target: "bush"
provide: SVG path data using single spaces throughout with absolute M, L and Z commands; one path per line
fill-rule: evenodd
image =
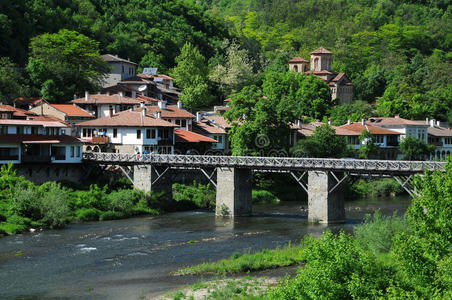
M 61 228 L 70 221 L 69 194 L 68 190 L 64 189 L 58 184 L 54 182 L 47 182 L 39 187 L 39 189 L 41 196 L 39 203 L 41 210 L 42 219 L 40 221 L 45 225 L 50 228 Z
M 266 190 L 253 190 L 252 193 L 252 203 L 265 203 L 276 204 L 280 202 L 280 199 L 278 198 L 272 193 Z
M 106 211 L 108 212 L 102 212 L 99 218 L 100 221 L 108 220 L 112 220 L 121 219 L 127 217 L 127 215 L 122 212 L 116 211 Z
M 354 228 L 354 233 L 358 244 L 365 250 L 371 251 L 375 254 L 386 253 L 390 251 L 392 247 L 394 237 L 397 233 L 407 231 L 408 229 L 408 223 L 405 217 L 397 217 L 396 212 L 394 212 L 393 217 L 383 216 L 380 211 L 376 211 L 373 216 L 369 214 L 365 215 L 364 223 Z
M 83 209 L 78 209 L 75 214 L 75 219 L 79 221 L 95 221 L 99 220 L 99 215 L 102 212 L 94 208 L 81 208 Z
M 396 196 L 404 193 L 403 189 L 394 179 L 390 178 L 385 178 L 383 179 L 377 179 L 379 180 L 372 179 L 367 181 L 362 179 L 355 183 L 350 187 L 350 191 L 353 198 L 372 198 L 381 197 Z
M 173 185 L 174 192 L 173 193 L 173 199 L 177 202 L 191 202 L 195 204 L 199 208 L 214 208 L 216 201 L 216 192 L 210 188 L 210 184 L 206 185 L 200 184 L 195 181 L 192 185 L 187 185 L 177 184 L 177 183 Z
M 112 211 L 121 212 L 129 216 L 132 214 L 133 207 L 136 202 L 138 202 L 138 197 L 140 196 L 136 191 L 132 190 L 121 190 L 117 191 L 114 191 L 109 194 L 108 193 L 106 197 L 108 204 L 108 210 Z

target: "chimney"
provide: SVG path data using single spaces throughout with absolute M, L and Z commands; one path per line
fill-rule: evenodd
M 302 128 L 302 121 L 300 119 L 297 119 L 296 123 L 297 121 L 297 126 L 298 128 Z
M 124 93 L 121 91 L 120 90 L 119 95 L 120 97 L 124 97 Z
M 366 120 L 364 119 L 362 119 L 361 123 L 363 126 L 366 125 Z
M 331 119 L 328 119 L 328 125 L 331 125 Z
M 134 90 L 132 90 L 132 98 L 136 98 L 137 94 L 138 93 Z
M 177 102 L 177 107 L 178 109 L 182 109 L 183 107 L 182 102 L 180 101 Z
M 351 121 L 350 118 L 347 122 L 347 125 L 351 125 Z
M 400 115 L 395 115 L 394 118 L 400 118 Z
M 429 118 L 426 118 L 426 123 L 428 126 L 429 122 Z
M 146 109 L 147 108 L 143 106 L 142 115 L 144 118 L 146 115 L 146 111 L 147 113 Z
M 144 108 L 145 107 L 145 103 L 143 102 L 141 102 L 140 105 L 141 108 Z
M 196 122 L 200 122 L 202 118 L 202 114 L 200 112 L 196 112 Z
M 110 96 L 110 92 L 108 90 L 106 93 L 107 96 Z
M 157 113 L 157 119 L 161 119 L 161 113 L 159 110 Z
M 74 100 L 77 99 L 77 95 L 75 93 L 73 97 L 75 98 L 73 98 Z
M 437 122 L 436 120 L 436 126 L 439 127 L 441 126 L 440 123 L 439 119 Z
M 166 109 L 166 101 L 162 101 L 164 100 L 158 102 L 158 107 L 161 109 Z
M 89 92 L 87 91 L 85 91 L 85 101 L 88 101 L 89 99 Z
M 435 125 L 435 119 L 431 119 L 433 120 L 430 120 L 430 127 L 434 127 Z

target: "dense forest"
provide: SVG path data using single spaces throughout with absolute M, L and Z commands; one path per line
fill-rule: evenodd
M 349 117 L 356 119 L 373 114 L 388 116 L 396 114 L 412 119 L 435 118 L 445 121 L 452 121 L 451 49 L 452 45 L 452 9 L 449 1 L 443 0 L 406 1 L 394 0 L 273 0 L 200 0 L 196 1 L 132 0 L 20 0 L 0 2 L 0 34 L 3 42 L 0 46 L 0 76 L 1 102 L 20 95 L 43 96 L 56 86 L 63 84 L 71 86 L 71 82 L 56 79 L 46 83 L 45 73 L 32 63 L 43 49 L 35 50 L 33 44 L 46 45 L 37 39 L 45 33 L 58 34 L 62 28 L 76 32 L 94 41 L 94 50 L 100 53 L 112 53 L 136 61 L 142 67 L 158 67 L 161 72 L 172 74 L 184 45 L 190 43 L 202 56 L 207 67 L 196 81 L 186 87 L 188 95 L 193 89 L 193 85 L 206 85 L 203 91 L 192 92 L 212 101 L 219 101 L 249 85 L 261 87 L 266 73 L 287 71 L 287 60 L 296 55 L 309 59 L 310 51 L 322 46 L 334 52 L 333 71 L 345 72 L 354 84 L 354 100 L 363 100 L 356 105 L 331 109 L 327 116 L 337 116 L 337 121 Z M 87 87 L 74 85 L 70 88 L 78 92 Z M 62 92 L 61 96 L 67 97 L 68 92 Z M 208 90 L 210 97 L 204 97 Z

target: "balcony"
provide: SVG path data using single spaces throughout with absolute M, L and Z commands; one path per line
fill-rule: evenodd
M 19 156 L 17 155 L 0 155 L 0 161 L 6 161 L 19 160 Z
M 399 142 L 397 141 L 387 141 L 387 144 L 385 144 L 389 147 L 397 147 L 399 146 Z
M 109 137 L 105 136 L 98 136 L 96 137 L 92 137 L 92 143 L 99 144 L 107 144 L 111 141 L 109 141 Z
M 437 147 L 442 147 L 443 146 L 443 142 L 439 141 L 440 142 L 429 142 L 430 145 L 433 145 Z
M 52 158 L 54 160 L 66 160 L 66 155 L 53 155 Z
M 24 163 L 50 163 L 51 161 L 51 157 L 48 155 L 35 155 L 23 154 L 21 158 L 21 161 Z

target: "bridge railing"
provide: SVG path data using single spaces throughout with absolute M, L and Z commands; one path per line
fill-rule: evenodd
M 444 170 L 446 162 L 420 161 L 369 160 L 353 159 L 308 158 L 274 157 L 223 156 L 197 155 L 168 155 L 162 154 L 160 155 L 148 154 L 104 153 L 88 152 L 83 154 L 83 159 L 87 161 L 110 164 L 146 164 L 163 165 L 177 167 L 237 167 L 253 169 L 261 169 L 266 170 L 270 169 L 287 170 L 338 170 L 362 172 L 368 171 L 383 172 L 401 172 L 420 173 L 426 170 Z

